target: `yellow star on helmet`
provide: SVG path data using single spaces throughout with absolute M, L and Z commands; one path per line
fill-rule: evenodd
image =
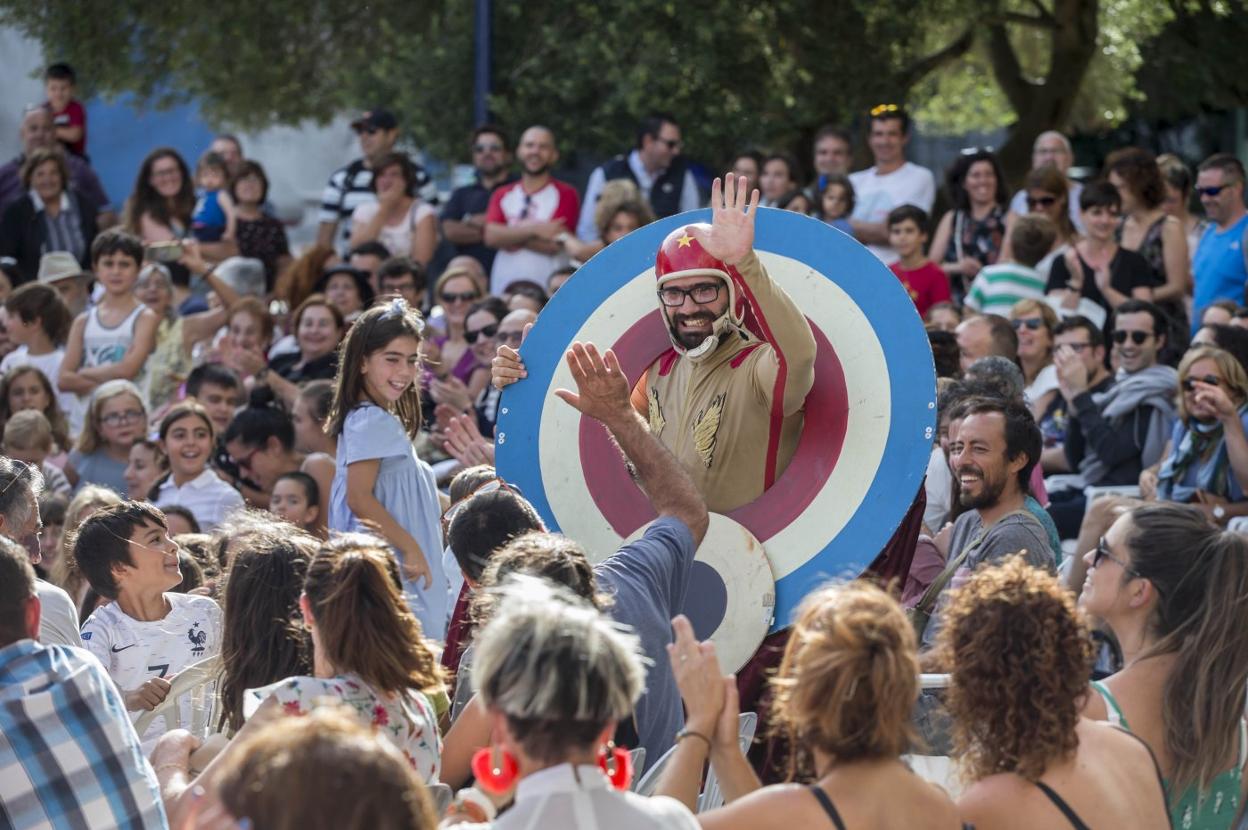
M 690 247 L 693 239 L 687 232 L 677 239 L 678 245 L 680 247 Z

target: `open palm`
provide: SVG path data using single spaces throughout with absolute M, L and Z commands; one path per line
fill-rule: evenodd
M 721 190 L 721 181 L 718 177 L 713 182 L 710 201 L 713 213 L 711 230 L 696 227 L 691 230 L 702 248 L 714 257 L 732 266 L 741 261 L 753 248 L 755 218 L 759 194 L 757 190 L 747 195 L 748 180 L 729 172 L 725 177 Z

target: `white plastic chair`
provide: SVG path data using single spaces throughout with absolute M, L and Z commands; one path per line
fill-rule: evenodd
M 673 744 L 658 760 L 653 766 L 649 767 L 643 776 L 637 779 L 632 790 L 637 794 L 645 796 L 653 795 L 663 770 L 673 757 L 677 747 Z
M 1140 498 L 1140 489 L 1138 485 L 1105 485 L 1103 486 L 1089 486 L 1084 488 L 1085 501 L 1089 503 L 1103 496 L 1120 496 L 1134 498 Z
M 718 808 L 724 804 L 725 798 L 718 781 L 714 766 L 712 764 L 705 783 L 705 789 L 699 798 L 697 811 L 699 813 Z M 738 727 L 739 747 L 743 755 L 747 754 L 752 743 L 756 731 L 758 719 L 757 713 L 748 712 L 739 714 Z
M 644 770 L 646 755 L 646 751 L 645 747 L 640 747 L 630 750 L 630 754 L 633 776 L 634 780 L 641 776 Z
M 215 655 L 185 668 L 174 677 L 170 690 L 165 699 L 152 710 L 144 713 L 135 721 L 135 730 L 141 738 L 156 718 L 164 716 L 169 729 L 184 728 L 202 739 L 211 731 L 210 725 L 216 701 L 216 682 L 221 670 L 220 655 Z M 182 708 L 179 704 L 183 697 L 190 694 L 191 724 L 182 723 Z
M 925 780 L 945 790 L 951 798 L 957 798 L 962 788 L 952 762 L 948 756 L 911 754 L 903 757 L 903 761 L 909 765 L 913 772 Z M 920 683 L 923 691 L 945 690 L 950 685 L 950 676 L 946 674 L 920 674 Z

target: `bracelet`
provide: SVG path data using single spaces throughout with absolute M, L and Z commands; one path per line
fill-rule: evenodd
M 686 728 L 683 728 L 675 734 L 675 742 L 678 743 L 687 737 L 697 737 L 705 742 L 709 751 L 713 745 L 710 738 L 698 732 L 690 730 Z

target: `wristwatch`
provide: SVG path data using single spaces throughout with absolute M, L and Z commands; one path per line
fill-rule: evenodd
M 1218 523 L 1223 523 L 1227 516 L 1226 508 L 1220 504 L 1213 505 L 1212 512 L 1213 516 Z

